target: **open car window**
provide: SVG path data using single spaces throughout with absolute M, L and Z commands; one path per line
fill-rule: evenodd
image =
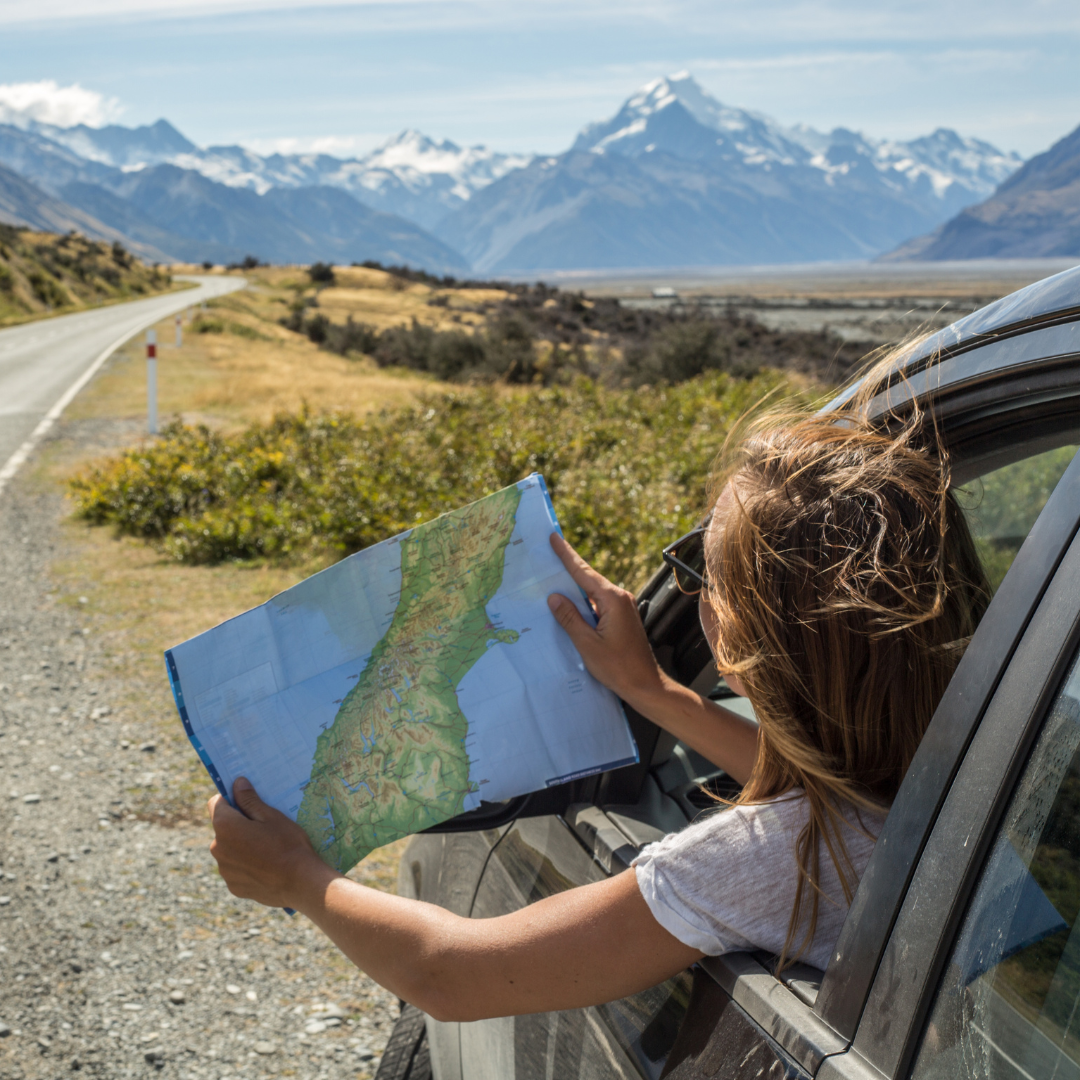
M 1018 458 L 966 480 L 955 489 L 994 593 L 999 586 L 1021 546 L 1078 448 L 1072 443 L 1030 453 L 1034 445 L 1016 446 L 1011 456 Z M 675 742 L 653 771 L 662 791 L 677 801 L 689 818 L 717 804 L 708 791 L 728 796 L 738 789 L 723 773 L 682 742 Z M 734 694 L 716 672 L 710 658 L 689 685 L 723 706 L 754 720 L 752 703 Z
M 996 592 L 1024 540 L 1077 450 L 1076 445 L 1064 445 L 1038 453 L 995 469 L 975 478 L 957 489 L 958 500 L 964 510 L 992 589 Z

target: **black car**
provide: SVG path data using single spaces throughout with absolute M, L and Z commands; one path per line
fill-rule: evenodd
M 1080 1079 L 1080 564 L 1080 350 L 1080 271 L 1079 267 L 1010 295 L 933 336 L 913 354 L 874 406 L 880 414 L 920 398 L 935 414 L 996 594 L 942 701 L 887 818 L 826 972 L 795 964 L 775 977 L 772 956 L 756 953 L 710 958 L 649 991 L 601 1007 L 467 1023 L 440 1023 L 406 1006 L 380 1069 L 380 1078 L 455 1080 L 605 1080 L 609 1078 L 804 1077 L 839 1079 L 962 1077 Z M 402 860 L 398 891 L 477 919 L 501 915 L 556 892 L 624 872 L 640 847 L 684 826 L 735 784 L 691 749 L 628 709 L 641 763 L 472 812 L 414 838 Z M 685 685 L 750 713 L 716 676 L 695 607 L 662 568 L 639 594 L 640 613 L 659 662 Z

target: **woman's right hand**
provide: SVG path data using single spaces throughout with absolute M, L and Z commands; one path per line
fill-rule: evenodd
M 647 638 L 632 594 L 609 581 L 585 562 L 562 536 L 554 532 L 550 538 L 551 545 L 573 579 L 587 595 L 597 616 L 597 624 L 594 628 L 581 616 L 573 602 L 560 594 L 551 594 L 548 599 L 550 609 L 577 649 L 589 673 L 632 706 L 663 688 L 663 676 Z

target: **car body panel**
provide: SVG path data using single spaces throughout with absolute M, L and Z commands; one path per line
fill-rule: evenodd
M 492 851 L 509 828 L 505 827 L 481 831 L 438 834 L 425 833 L 413 837 L 401 859 L 398 878 L 398 894 L 438 905 L 462 916 L 468 916 L 485 865 Z M 439 1024 L 429 1016 L 426 1022 L 434 1080 L 462 1080 L 459 1023 Z
M 605 1007 L 482 1021 L 461 1025 L 462 1073 L 469 1078 L 489 1075 L 489 1062 L 498 1060 L 501 1080 L 545 1080 L 550 1077 L 580 1078 L 630 1076 L 658 1077 L 667 1046 L 663 1045 L 664 1019 L 672 1039 L 681 1018 L 688 992 L 674 1018 L 669 1000 L 680 996 L 679 979 L 667 984 Z M 515 911 L 546 897 L 583 884 L 604 880 L 611 873 L 572 827 L 561 817 L 548 816 L 517 821 L 496 847 L 483 872 L 472 911 L 474 918 L 489 918 Z M 657 1016 L 664 1018 L 645 1038 L 644 1034 Z M 612 841 L 624 848 L 627 841 L 619 833 Z M 509 1038 L 513 1054 L 500 1041 Z
M 694 974 L 692 994 L 686 1021 L 680 1030 L 668 1057 L 664 1080 L 739 1080 L 744 1077 L 766 1080 L 808 1080 L 809 1074 L 787 1055 L 781 1047 L 739 1007 L 713 977 L 700 968 Z

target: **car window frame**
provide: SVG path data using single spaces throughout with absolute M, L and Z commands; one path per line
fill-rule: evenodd
M 922 851 L 879 962 L 850 1049 L 825 1060 L 819 1080 L 876 1077 L 895 1080 L 908 1074 L 951 949 L 1002 819 L 1042 724 L 1080 647 L 1080 535 L 1076 530 L 1012 654 L 978 723 Z M 1069 468 L 1080 473 L 1080 453 Z
M 1003 674 L 1067 548 L 1080 527 L 1080 453 L 1071 462 L 1030 531 L 977 630 L 942 699 L 892 807 L 858 887 L 819 994 L 814 1010 L 841 1036 L 853 1040 L 880 960 L 921 853 L 962 759 Z M 942 433 L 946 441 L 964 442 L 966 414 L 954 405 L 951 424 Z M 1059 388 L 1067 399 L 1077 399 L 1074 390 L 1080 386 L 1080 363 L 1073 361 L 1071 385 Z M 999 391 L 1013 383 L 1015 373 L 1003 373 Z M 1025 407 L 1020 394 L 1009 396 L 1017 409 Z

